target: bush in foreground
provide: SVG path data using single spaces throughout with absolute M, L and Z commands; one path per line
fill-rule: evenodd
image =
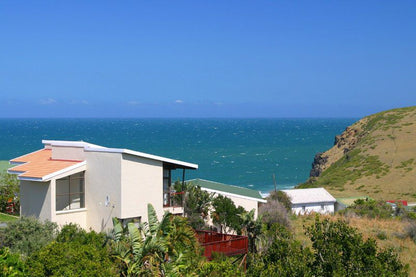
M 314 225 L 306 229 L 306 233 L 311 238 L 314 255 L 314 261 L 312 265 L 312 269 L 315 274 L 319 276 L 332 276 L 336 275 L 345 276 L 407 276 L 407 267 L 400 262 L 397 255 L 390 249 L 379 250 L 376 243 L 373 239 L 364 240 L 361 234 L 355 229 L 349 226 L 346 222 L 339 220 L 334 222 L 327 219 L 320 221 L 317 216 Z
M 26 276 L 26 265 L 21 259 L 19 254 L 11 253 L 10 252 L 8 248 L 0 248 L 0 276 L 16 276 L 14 277 Z
M 26 257 L 39 250 L 44 246 L 51 242 L 55 237 L 57 233 L 57 224 L 47 221 L 43 222 L 31 217 L 23 217 L 18 220 L 8 223 L 8 227 L 0 229 L 0 246 L 10 248 L 11 252 L 20 254 Z
M 396 253 L 390 249 L 379 249 L 373 239 L 364 240 L 357 230 L 351 227 L 345 221 L 332 221 L 325 219 L 321 221 L 317 217 L 314 224 L 306 229 L 306 234 L 312 242 L 312 248 L 305 247 L 300 243 L 293 239 L 292 235 L 282 226 L 273 226 L 262 234 L 260 238 L 259 253 L 250 256 L 250 265 L 247 272 L 249 276 L 408 276 L 408 266 L 401 263 Z
M 41 249 L 32 255 L 28 261 L 29 275 L 34 277 L 39 276 L 119 276 L 114 263 L 111 261 L 109 251 L 106 245 L 106 236 L 101 233 L 99 234 L 93 231 L 87 232 L 76 225 L 71 224 L 63 227 L 56 240 Z

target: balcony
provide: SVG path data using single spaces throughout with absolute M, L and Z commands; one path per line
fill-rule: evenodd
M 183 214 L 183 196 L 184 192 L 176 192 L 172 190 L 173 191 L 164 191 L 163 196 L 163 205 L 164 211 L 167 211 L 173 214 Z

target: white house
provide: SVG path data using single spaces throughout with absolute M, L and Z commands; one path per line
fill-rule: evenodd
M 185 162 L 125 149 L 109 148 L 80 141 L 61 141 L 43 140 L 44 148 L 9 161 L 16 165 L 7 171 L 12 174 L 17 174 L 20 181 L 20 188 L 21 216 L 34 216 L 41 219 L 56 222 L 61 225 L 72 222 L 78 224 L 85 229 L 92 229 L 98 231 L 102 231 L 112 228 L 112 218 L 116 217 L 124 221 L 131 221 L 136 222 L 147 221 L 147 204 L 151 203 L 160 217 L 166 210 L 176 214 L 183 213 L 183 208 L 175 206 L 170 197 L 171 193 L 171 171 L 177 169 L 186 170 L 199 168 L 197 164 Z
M 282 190 L 289 198 L 291 202 L 292 207 L 291 208 L 293 213 L 298 214 L 307 214 L 313 212 L 319 213 L 323 214 L 334 213 L 334 207 L 336 200 L 332 195 L 323 188 L 311 188 L 307 189 L 298 189 Z
M 34 216 L 40 219 L 52 221 L 62 225 L 69 223 L 75 223 L 86 229 L 92 229 L 96 231 L 104 231 L 112 228 L 112 218 L 117 217 L 123 222 L 147 222 L 147 204 L 151 203 L 154 207 L 158 216 L 162 216 L 166 210 L 174 214 L 183 214 L 183 208 L 180 203 L 175 203 L 175 197 L 171 197 L 175 192 L 171 188 L 172 170 L 183 170 L 182 175 L 185 179 L 185 170 L 194 170 L 198 168 L 197 164 L 190 163 L 130 150 L 104 147 L 80 141 L 63 141 L 43 140 L 44 148 L 11 160 L 10 163 L 16 165 L 7 171 L 12 174 L 17 174 L 20 181 L 21 216 Z M 228 196 L 238 205 L 243 206 L 247 211 L 255 208 L 257 215 L 258 203 L 263 202 L 258 192 L 252 190 L 230 186 L 214 182 L 200 180 L 198 184 L 207 189 Z

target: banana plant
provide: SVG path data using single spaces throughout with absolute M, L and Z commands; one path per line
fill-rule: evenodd
M 148 223 L 141 223 L 138 229 L 133 223 L 129 223 L 124 228 L 117 218 L 113 218 L 113 227 L 111 247 L 113 251 L 113 256 L 121 262 L 122 266 L 121 270 L 123 276 L 178 276 L 182 272 L 186 271 L 190 264 L 189 260 L 197 260 L 195 257 L 198 252 L 198 243 L 194 232 L 187 222 L 185 218 L 173 216 L 171 213 L 165 213 L 160 222 L 152 205 L 148 203 Z

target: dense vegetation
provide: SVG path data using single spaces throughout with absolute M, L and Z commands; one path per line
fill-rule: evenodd
M 0 276 L 354 276 L 358 275 L 407 276 L 408 266 L 403 265 L 394 251 L 389 248 L 379 248 L 374 239 L 364 239 L 360 233 L 343 220 L 334 221 L 317 217 L 312 225 L 304 227 L 304 234 L 312 244 L 308 245 L 295 238 L 291 224 L 289 199 L 282 192 L 272 192 L 268 198 L 268 202 L 260 207 L 258 219 L 254 215 L 254 211 L 247 212 L 241 207 L 237 207 L 229 198 L 208 193 L 195 186 L 188 186 L 183 200 L 186 218 L 166 213 L 159 222 L 153 206 L 148 205 L 148 222 L 136 226 L 133 222 L 123 226 L 115 217 L 113 221 L 114 229 L 108 234 L 88 232 L 73 224 L 65 225 L 60 230 L 55 223 L 39 221 L 33 218 L 22 218 L 13 222 L 9 222 L 7 227 L 0 229 Z M 208 217 L 224 231 L 234 231 L 249 237 L 249 252 L 246 258 L 215 255 L 213 261 L 207 261 L 203 256 L 193 228 L 206 228 L 205 223 Z M 372 218 L 388 218 L 395 216 L 412 220 L 412 215 L 400 206 L 394 210 L 388 205 L 372 200 L 360 200 L 344 212 L 344 216 L 356 216 Z M 413 221 L 402 235 L 416 241 L 416 225 Z M 244 263 L 248 267 L 244 271 Z
M 364 239 L 360 233 L 342 220 L 333 221 L 316 217 L 313 224 L 304 228 L 304 233 L 312 243 L 308 246 L 294 238 L 288 219 L 287 209 L 276 199 L 283 196 L 272 193 L 265 209 L 261 211 L 258 219 L 254 219 L 254 211 L 240 213 L 241 227 L 238 231 L 251 238 L 245 271 L 243 261 L 235 257 L 216 256 L 213 261 L 205 261 L 193 230 L 189 224 L 188 219 L 166 213 L 159 222 L 152 206 L 148 206 L 148 222 L 136 226 L 133 222 L 123 226 L 117 219 L 113 219 L 114 227 L 113 232 L 106 234 L 86 231 L 73 224 L 66 225 L 60 231 L 55 224 L 28 218 L 23 218 L 11 224 L 0 232 L 0 276 L 358 276 L 407 276 L 408 267 L 402 264 L 393 250 L 379 248 L 374 239 Z M 279 204 L 279 210 L 272 209 Z

